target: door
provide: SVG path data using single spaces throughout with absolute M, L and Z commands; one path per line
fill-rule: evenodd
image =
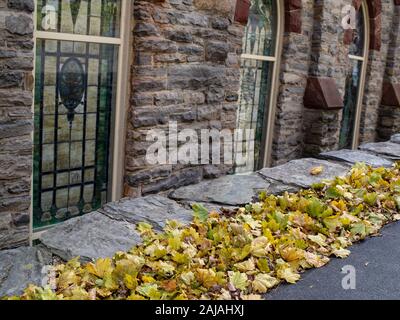
M 124 31 L 122 27 L 123 14 L 129 1 L 111 0 L 37 0 L 35 84 L 34 127 L 33 203 L 32 207 L 34 231 L 53 225 L 64 220 L 96 210 L 111 198 L 113 170 L 113 159 L 114 147 L 117 142 L 113 134 L 114 125 L 121 102 L 121 78 L 119 73 Z

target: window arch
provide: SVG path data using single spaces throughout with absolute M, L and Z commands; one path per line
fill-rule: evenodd
M 237 129 L 252 129 L 255 137 L 239 143 L 243 145 L 236 150 L 246 152 L 246 164 L 236 163 L 236 172 L 249 172 L 257 170 L 269 164 L 271 149 L 276 100 L 276 92 L 274 88 L 277 82 L 279 61 L 283 28 L 283 2 L 278 0 L 252 0 L 247 25 L 244 33 L 241 60 L 241 78 L 240 99 L 237 120 Z
M 349 55 L 350 63 L 350 67 L 346 76 L 346 82 L 344 102 L 343 115 L 341 126 L 339 141 L 339 147 L 354 149 L 358 146 L 362 105 L 365 85 L 366 71 L 368 60 L 370 38 L 369 25 L 369 14 L 367 2 L 363 0 L 357 12 L 357 24 L 353 34 L 353 40 L 350 44 Z

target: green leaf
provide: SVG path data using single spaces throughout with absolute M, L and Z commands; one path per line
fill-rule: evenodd
M 208 210 L 202 205 L 196 203 L 192 205 L 192 208 L 194 213 L 194 217 L 198 219 L 199 221 L 203 222 L 207 221 L 209 214 Z
M 248 283 L 248 278 L 246 274 L 245 273 L 235 272 L 229 271 L 228 273 L 230 281 L 231 284 L 237 289 L 244 291 L 247 289 Z
M 377 193 L 369 193 L 365 194 L 363 198 L 364 198 L 364 200 L 368 205 L 373 206 L 376 204 L 378 197 Z
M 307 212 L 311 217 L 316 218 L 323 218 L 331 216 L 333 214 L 333 210 L 332 209 L 327 207 L 323 202 L 318 199 L 314 197 L 312 197 L 309 201 L 309 203 L 307 207 Z
M 331 187 L 327 189 L 326 194 L 325 194 L 327 198 L 332 199 L 337 199 L 341 197 L 342 195 L 340 191 L 335 187 Z
M 351 231 L 352 235 L 359 235 L 363 238 L 365 238 L 367 235 L 368 234 L 366 225 L 362 222 L 359 222 L 352 227 Z
M 136 291 L 140 294 L 144 296 L 153 300 L 158 300 L 161 298 L 161 294 L 158 289 L 158 285 L 156 284 L 150 283 L 146 283 L 148 284 L 144 284 L 136 288 Z

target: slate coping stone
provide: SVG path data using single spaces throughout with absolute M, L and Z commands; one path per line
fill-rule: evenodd
M 396 134 L 392 136 L 390 142 L 400 144 L 400 133 L 398 134 Z
M 368 143 L 364 144 L 359 147 L 360 150 L 365 151 L 379 155 L 394 160 L 400 160 L 400 144 L 391 142 L 379 142 L 377 143 Z
M 58 256 L 66 261 L 79 256 L 82 262 L 87 262 L 99 258 L 112 257 L 117 251 L 127 251 L 142 241 L 135 229 L 135 225 L 131 224 L 127 222 L 114 220 L 98 212 L 93 212 L 83 216 L 71 219 L 53 227 L 41 235 L 39 239 L 44 246 L 53 254 Z
M 376 168 L 379 167 L 391 167 L 393 164 L 393 162 L 389 160 L 370 153 L 364 151 L 354 150 L 349 150 L 343 149 L 345 150 L 333 151 L 319 154 L 322 159 L 333 160 L 339 161 L 351 164 L 364 163 L 371 166 Z
M 158 195 L 151 195 L 146 197 L 130 199 L 132 198 L 126 198 L 119 201 L 107 204 L 99 211 L 113 219 L 120 221 L 125 221 L 134 224 L 142 222 L 146 222 L 152 225 L 157 230 L 162 230 L 165 226 L 167 220 L 176 220 L 188 224 L 192 222 L 193 218 L 193 211 L 185 208 L 174 201 L 165 197 Z
M 173 192 L 170 197 L 178 201 L 188 201 L 191 203 L 208 203 L 217 204 L 223 206 L 231 206 L 233 207 L 242 206 L 251 202 L 256 198 L 259 192 L 264 191 L 271 193 L 281 193 L 292 188 L 290 187 L 275 183 L 271 183 L 256 173 L 240 175 L 229 175 L 213 180 L 207 180 L 195 185 L 183 187 Z
M 0 297 L 9 296 L 20 295 L 30 284 L 41 285 L 47 274 L 44 267 L 51 264 L 51 255 L 47 252 L 38 247 L 20 247 L 20 248 L 8 250 L 0 251 Z
M 308 188 L 315 184 L 327 179 L 332 179 L 338 176 L 345 176 L 349 170 L 349 166 L 335 163 L 324 160 L 309 158 L 294 160 L 280 166 L 262 169 L 259 173 L 266 178 L 276 180 L 288 185 L 293 185 L 302 188 Z M 312 175 L 311 172 L 312 168 L 323 166 L 323 171 L 318 175 Z

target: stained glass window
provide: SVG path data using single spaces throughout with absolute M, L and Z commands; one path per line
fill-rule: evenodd
M 356 128 L 357 112 L 360 103 L 359 99 L 362 81 L 362 73 L 365 61 L 365 36 L 366 38 L 365 29 L 365 20 L 363 6 L 357 13 L 357 26 L 353 33 L 353 41 L 350 46 L 349 52 L 350 66 L 346 76 L 346 85 L 345 90 L 344 105 L 339 142 L 339 146 L 341 149 L 346 148 L 350 149 L 353 148 L 354 142 L 355 130 L 359 130 Z
M 111 123 L 116 101 L 116 88 L 119 46 L 111 44 L 74 41 L 55 40 L 50 38 L 36 38 L 36 45 L 34 139 L 33 209 L 33 226 L 35 230 L 52 225 L 61 221 L 96 210 L 108 201 L 109 194 Z M 120 1 L 66 1 L 52 1 L 63 8 L 58 25 L 63 32 L 68 32 L 65 26 L 70 25 L 70 30 L 78 30 L 83 35 L 94 33 L 98 36 L 117 34 L 118 27 L 106 17 L 101 16 L 101 12 L 98 8 L 112 2 L 116 4 Z M 75 11 L 69 12 L 70 7 L 64 7 L 65 3 L 74 4 L 79 8 L 77 18 L 73 18 Z M 64 9 L 68 11 L 70 18 L 64 21 Z M 79 19 L 88 21 L 86 25 L 82 24 L 78 29 Z M 51 1 L 38 1 L 39 8 Z M 102 32 L 97 28 L 100 24 Z M 92 23 L 97 26 L 95 31 Z
M 241 145 L 237 150 L 248 156 L 246 163 L 240 164 L 236 163 L 236 173 L 255 171 L 264 165 L 265 139 L 266 127 L 270 103 L 270 93 L 272 78 L 272 74 L 275 58 L 275 53 L 277 26 L 277 9 L 275 0 L 253 0 L 251 4 L 248 22 L 243 39 L 243 49 L 241 63 L 241 77 L 240 100 L 237 123 L 237 128 L 245 130 L 249 129 L 253 130 L 253 135 L 249 136 L 245 140 L 245 135 L 238 141 Z
M 264 160 L 266 124 L 270 105 L 270 92 L 276 42 L 277 24 L 277 9 L 275 0 L 253 0 L 251 4 L 248 23 L 243 40 L 243 49 L 241 63 L 241 80 L 240 103 L 238 112 L 237 127 L 240 129 L 250 129 L 254 130 L 254 140 L 239 142 L 244 145 L 240 148 L 243 152 L 251 152 L 251 158 L 254 157 L 254 161 L 249 161 L 243 166 L 237 165 L 236 172 L 250 172 L 258 169 L 263 166 Z
M 253 135 L 240 137 L 237 142 L 236 151 L 248 155 L 247 162 L 240 164 L 236 163 L 236 172 L 249 172 L 257 170 L 263 166 L 266 140 L 266 130 L 267 120 L 270 110 L 270 94 L 273 69 L 275 61 L 276 34 L 277 32 L 277 4 L 275 0 L 253 0 L 251 4 L 248 22 L 243 39 L 243 49 L 241 63 L 241 79 L 240 100 L 237 123 L 237 128 L 245 130 L 249 129 L 253 130 Z M 237 144 L 241 144 L 239 149 Z

